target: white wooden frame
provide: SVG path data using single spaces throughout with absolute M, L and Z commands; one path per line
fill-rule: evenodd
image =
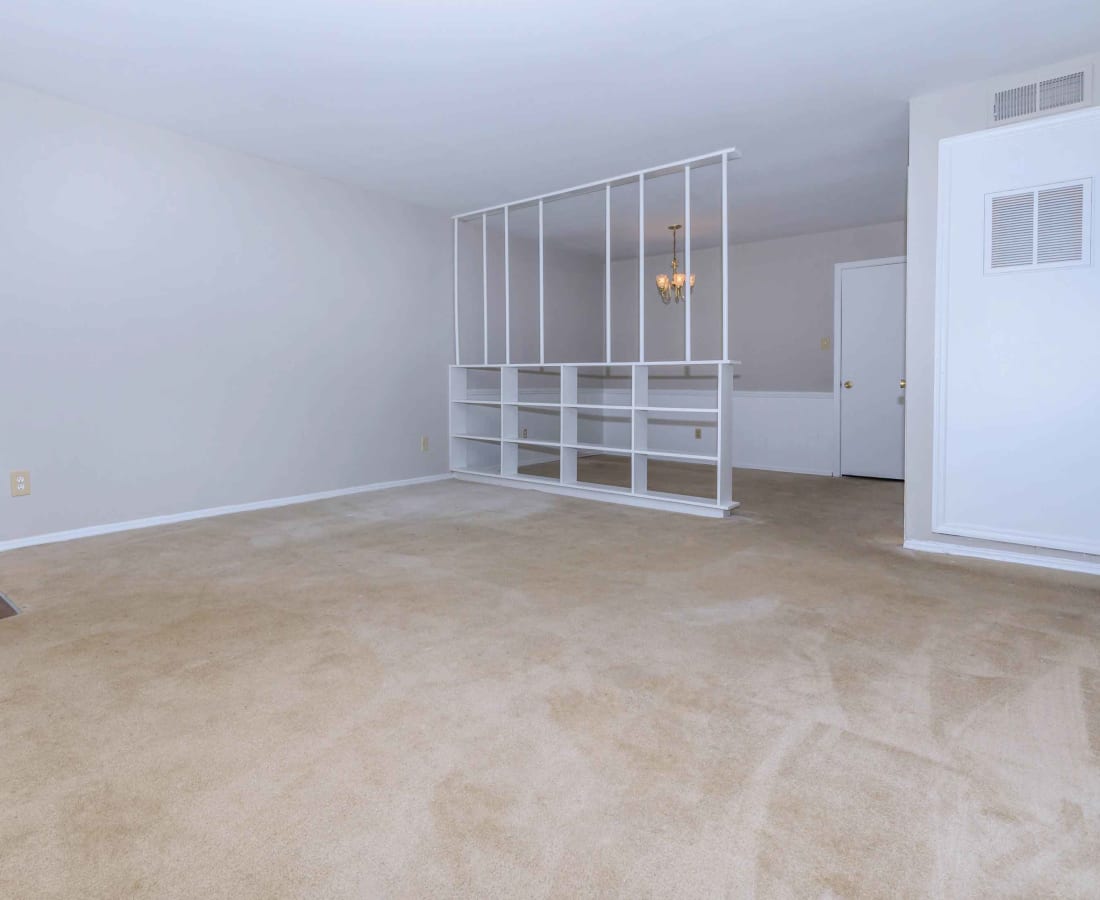
M 834 267 L 833 359 L 834 437 L 834 448 L 833 477 L 841 477 L 841 408 L 842 388 L 841 373 L 842 351 L 842 281 L 843 273 L 848 270 L 906 263 L 906 256 L 893 257 L 838 263 Z
M 733 361 L 695 361 L 690 365 L 710 369 L 704 376 L 715 380 L 713 398 L 707 406 L 657 405 L 650 393 L 649 377 L 652 369 L 678 368 L 683 362 L 615 363 L 613 369 L 630 371 L 630 403 L 579 402 L 578 379 L 582 369 L 607 369 L 606 362 L 557 364 L 501 365 L 474 364 L 450 367 L 451 470 L 459 479 L 496 483 L 604 500 L 609 502 L 726 518 L 739 504 L 732 499 L 732 435 Z M 693 453 L 653 448 L 646 443 L 650 415 L 693 415 L 716 424 L 716 453 Z M 647 484 L 648 460 L 655 459 L 715 466 L 715 496 L 708 498 L 652 491 Z M 630 417 L 631 446 L 579 441 L 576 436 L 576 415 L 582 411 L 611 411 Z M 630 460 L 631 486 L 627 488 L 577 481 L 577 455 L 593 453 L 625 456 Z M 559 425 L 557 441 L 523 437 L 519 429 L 519 411 L 557 412 Z M 556 479 L 519 472 L 518 453 L 521 447 L 558 456 L 560 473 Z M 519 379 L 520 372 L 558 373 L 558 390 L 524 395 Z M 469 409 L 499 410 L 496 427 L 478 432 L 467 426 Z M 498 390 L 478 390 L 469 386 L 470 371 L 497 373 Z M 498 463 L 486 465 L 471 463 L 472 447 L 492 448 L 499 447 Z
M 741 155 L 734 147 L 562 190 L 454 216 L 454 312 L 455 362 L 450 371 L 450 447 L 452 472 L 461 479 L 502 483 L 638 506 L 724 517 L 740 504 L 732 500 L 732 418 L 733 368 L 737 363 L 729 358 L 728 163 Z M 685 290 L 685 328 L 683 360 L 645 360 L 646 303 L 645 254 L 645 179 L 678 172 L 684 173 L 685 271 L 691 272 L 691 169 L 710 164 L 721 165 L 722 359 L 692 360 L 691 282 Z M 605 262 L 604 359 L 587 363 L 564 363 L 547 360 L 545 343 L 544 202 L 601 189 L 605 196 Z M 639 273 L 637 359 L 630 361 L 612 360 L 610 285 L 611 259 L 611 188 L 636 181 L 639 189 L 638 209 Z M 512 360 L 509 239 L 510 210 L 532 206 L 538 208 L 538 299 L 539 359 L 530 363 Z M 482 267 L 482 352 L 480 362 L 463 363 L 459 324 L 459 223 L 481 220 Z M 650 368 L 670 366 L 711 366 L 716 383 L 713 405 L 702 409 L 651 406 L 648 401 Z M 694 412 L 715 418 L 716 450 L 714 455 L 657 451 L 644 446 L 651 412 L 686 414 Z M 541 447 L 558 452 L 559 478 L 555 480 L 525 475 L 518 471 L 518 445 L 539 446 L 539 441 L 522 441 L 511 433 L 521 407 L 557 409 L 560 424 L 558 442 L 541 442 Z M 504 238 L 504 292 L 505 358 L 502 364 L 489 362 L 489 333 L 487 216 L 503 212 Z M 714 498 L 659 494 L 648 489 L 648 460 L 654 458 L 716 466 Z M 631 448 L 579 444 L 567 431 L 569 416 L 574 432 L 578 408 L 619 410 L 631 417 Z M 577 380 L 580 369 L 607 366 L 631 371 L 631 405 L 577 404 Z M 577 482 L 577 454 L 599 452 L 629 456 L 631 468 L 630 489 Z M 560 389 L 556 401 L 522 402 L 517 388 L 520 369 L 558 370 Z M 473 434 L 466 428 L 471 406 L 499 408 L 498 434 Z M 467 378 L 470 370 L 496 371 L 500 392 L 495 398 L 471 396 Z M 498 445 L 499 461 L 495 468 L 470 465 L 471 445 Z

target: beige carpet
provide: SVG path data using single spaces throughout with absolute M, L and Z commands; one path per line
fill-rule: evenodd
M 899 484 L 737 472 L 741 516 L 722 522 L 450 482 L 12 552 L 0 556 L 0 586 L 24 611 L 0 623 L 0 889 L 4 898 L 559 897 L 1094 897 L 1100 894 L 1100 583 L 1087 578 L 899 551 Z

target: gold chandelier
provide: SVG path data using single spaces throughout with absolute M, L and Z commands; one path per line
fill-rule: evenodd
M 673 238 L 673 252 L 671 264 L 672 275 L 662 273 L 656 276 L 656 285 L 663 303 L 667 305 L 674 301 L 678 303 L 685 299 L 685 284 L 689 283 L 691 288 L 695 287 L 696 277 L 694 273 L 688 275 L 678 271 L 679 265 L 677 254 L 677 231 L 683 227 L 680 223 L 668 226 Z

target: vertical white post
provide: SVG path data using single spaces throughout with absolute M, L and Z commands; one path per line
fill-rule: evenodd
M 539 364 L 545 363 L 545 325 L 544 302 L 544 202 L 541 198 L 538 203 L 539 263 L 538 269 L 539 273 Z
M 505 333 L 506 348 L 505 360 L 506 364 L 511 364 L 510 339 L 510 250 L 509 227 L 509 206 L 504 206 L 504 269 L 505 291 Z
M 733 424 L 732 419 L 733 397 L 733 366 L 729 363 L 719 363 L 718 368 L 718 391 L 717 442 L 717 501 L 719 506 L 728 508 L 732 503 L 732 434 Z
M 612 262 L 611 239 L 611 184 L 607 183 L 605 190 L 605 361 L 611 363 L 611 266 Z
M 721 214 L 722 232 L 722 359 L 730 360 L 729 335 L 729 234 L 728 211 L 728 153 L 723 152 L 721 158 L 722 173 L 721 180 L 721 195 L 722 209 Z
M 458 262 L 458 243 L 459 221 L 456 217 L 453 221 L 453 239 L 454 251 L 453 266 L 454 318 L 455 362 L 456 366 L 461 364 L 460 355 L 459 318 L 458 284 L 459 279 Z
M 685 294 L 684 359 L 688 361 L 692 360 L 691 345 L 691 229 L 691 169 L 689 164 L 684 167 L 684 192 L 685 248 L 684 273 L 686 277 L 685 288 Z
M 643 454 L 648 445 L 648 412 L 644 408 L 649 406 L 649 394 L 648 367 L 644 365 L 632 365 L 631 370 L 632 375 L 631 396 L 631 489 L 634 495 L 647 493 L 648 487 L 648 458 Z
M 645 307 L 644 303 L 645 291 L 645 175 L 640 173 L 639 178 L 639 292 L 638 296 L 639 310 L 639 350 L 638 357 L 639 361 L 645 361 Z
M 482 265 L 483 287 L 483 363 L 488 365 L 488 283 L 487 274 L 488 270 L 487 263 L 487 214 L 482 214 L 482 244 L 483 254 Z

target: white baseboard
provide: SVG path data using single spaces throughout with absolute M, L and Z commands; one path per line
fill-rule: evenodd
M 916 551 L 975 558 L 1096 575 L 1100 575 L 1100 562 L 1045 555 L 1035 555 L 1006 550 L 970 546 L 936 541 L 918 540 L 904 540 L 903 548 Z
M 199 519 L 274 508 L 340 497 L 444 480 L 452 477 L 450 473 L 445 473 L 386 482 L 381 482 L 313 493 L 144 518 L 37 535 L 0 542 L 0 552 L 26 547 L 184 522 Z

